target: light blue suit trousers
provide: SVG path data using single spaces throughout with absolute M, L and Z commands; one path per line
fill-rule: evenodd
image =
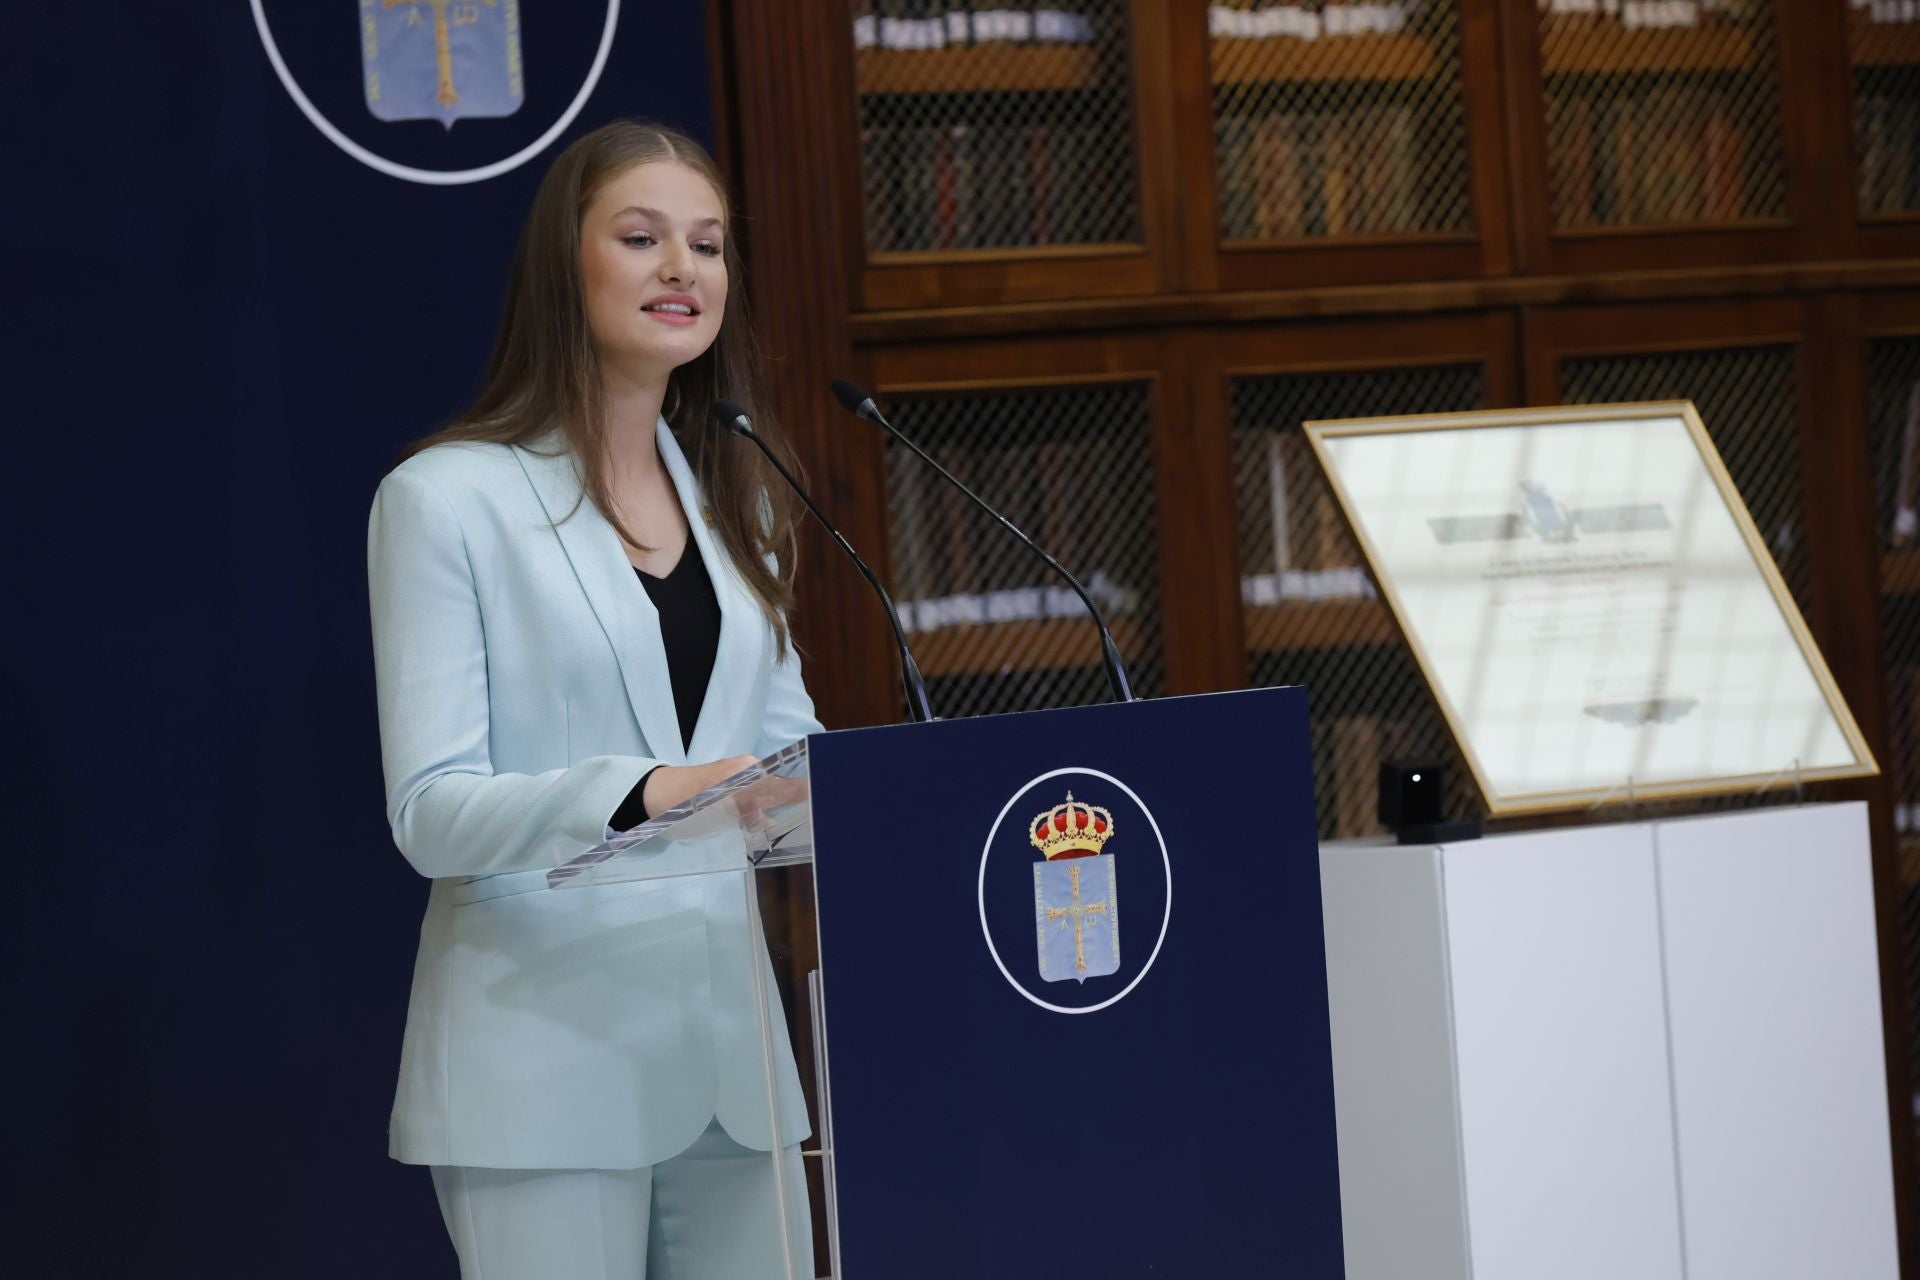
M 716 1122 L 684 1153 L 649 1169 L 528 1171 L 435 1166 L 431 1175 L 464 1280 L 788 1280 L 810 1280 L 816 1274 L 803 1164 L 797 1145 L 781 1152 L 781 1175 L 785 1183 L 787 1246 L 782 1248 L 780 1203 L 771 1153 L 740 1147 Z

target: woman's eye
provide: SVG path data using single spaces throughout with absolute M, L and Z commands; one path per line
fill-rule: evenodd
M 621 237 L 624 243 L 637 248 L 650 246 L 655 243 L 654 238 L 649 234 L 643 232 Z
M 697 251 L 707 256 L 714 257 L 721 256 L 722 250 L 720 246 L 711 242 L 700 242 L 695 246 Z

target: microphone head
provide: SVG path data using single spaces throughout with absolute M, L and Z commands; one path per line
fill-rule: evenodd
M 718 423 L 736 435 L 751 435 L 750 420 L 744 409 L 734 402 L 725 399 L 715 401 L 711 407 L 711 414 Z
M 832 391 L 841 406 L 853 415 L 871 421 L 879 421 L 879 415 L 877 407 L 868 393 L 846 379 L 834 378 L 831 384 Z

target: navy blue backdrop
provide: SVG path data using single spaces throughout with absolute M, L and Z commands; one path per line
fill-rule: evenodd
M 545 163 L 572 137 L 616 115 L 652 115 L 711 138 L 705 16 L 699 0 L 628 0 L 599 85 L 564 136 L 523 168 L 478 184 L 436 188 L 381 175 L 336 148 L 298 110 L 267 59 L 246 0 L 124 1 L 86 6 L 10 4 L 0 48 L 0 115 L 5 132 L 0 267 L 6 364 L 6 575 L 0 693 L 5 756 L 4 1024 L 11 1088 L 0 1140 L 8 1171 L 0 1268 L 20 1276 L 453 1276 L 426 1173 L 387 1161 L 385 1131 L 424 887 L 393 849 L 384 823 L 363 571 L 365 522 L 373 487 L 398 449 L 458 409 L 479 384 L 518 227 Z M 600 0 L 523 0 L 526 102 L 506 120 L 379 123 L 363 102 L 354 0 L 269 0 L 264 10 L 296 81 L 350 138 L 408 165 L 458 169 L 510 155 L 557 120 L 584 81 L 604 23 Z

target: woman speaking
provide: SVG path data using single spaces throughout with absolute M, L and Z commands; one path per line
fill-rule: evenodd
M 710 405 L 727 398 L 753 409 L 757 433 L 790 458 L 765 410 L 723 185 L 711 158 L 685 135 L 624 121 L 583 136 L 556 159 L 539 187 L 513 262 L 503 320 L 480 398 L 449 427 L 418 443 L 378 487 L 369 528 L 369 576 L 387 810 L 397 847 L 432 884 L 417 960 L 390 1137 L 395 1159 L 427 1166 L 467 1280 L 742 1279 L 783 1276 L 788 1252 L 812 1275 L 806 1205 L 777 1203 L 773 1161 L 782 1160 L 789 1197 L 804 1200 L 796 1145 L 776 1157 L 750 971 L 765 955 L 746 927 L 742 878 L 722 875 L 547 893 L 545 870 L 819 728 L 790 639 L 795 509 L 762 460 L 711 422 Z M 782 1134 L 805 1136 L 805 1115 L 789 1059 L 778 1088 Z

